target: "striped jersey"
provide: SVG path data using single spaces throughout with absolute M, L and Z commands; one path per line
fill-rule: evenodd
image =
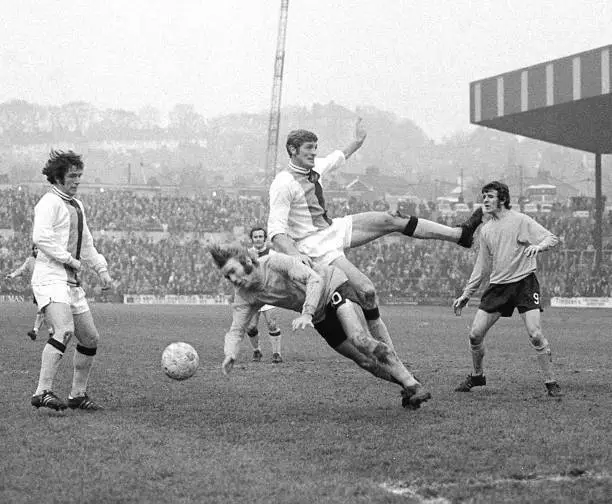
M 315 170 L 302 169 L 290 163 L 286 169 L 277 174 L 270 187 L 270 209 L 268 221 L 268 234 L 270 241 L 276 234 L 286 234 L 294 240 L 298 241 L 322 229 L 329 227 L 332 221 L 327 214 L 321 181 L 325 174 L 338 168 L 344 164 L 345 157 L 342 151 L 338 150 L 323 158 L 315 158 Z
M 33 241 L 39 249 L 31 281 L 32 285 L 47 285 L 61 282 L 65 282 L 72 286 L 80 285 L 77 273 L 71 268 L 65 264 L 72 257 L 91 267 L 98 273 L 107 270 L 107 263 L 105 259 L 96 249 L 93 242 L 93 238 L 87 225 L 82 203 L 77 199 L 69 196 L 53 186 L 51 190 L 43 195 L 35 207 L 35 213 L 33 231 Z

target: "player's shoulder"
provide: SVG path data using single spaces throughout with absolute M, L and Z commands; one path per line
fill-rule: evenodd
M 47 191 L 41 196 L 36 205 L 36 207 L 51 207 L 55 206 L 60 205 L 62 201 L 61 197 L 52 191 Z
M 294 177 L 292 173 L 291 173 L 289 169 L 284 169 L 277 173 L 273 180 L 271 185 L 274 186 L 283 185 L 288 184 L 294 181 Z

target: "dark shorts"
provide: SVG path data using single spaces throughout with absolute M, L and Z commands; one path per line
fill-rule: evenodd
M 314 325 L 315 328 L 332 348 L 336 348 L 348 338 L 337 315 L 337 308 L 343 304 L 348 299 L 353 301 L 359 303 L 357 294 L 354 289 L 350 286 L 348 282 L 342 284 L 333 292 L 331 300 L 326 306 L 324 319 Z
M 516 282 L 505 284 L 490 284 L 483 294 L 478 308 L 488 313 L 500 313 L 502 317 L 511 317 L 515 308 L 517 308 L 520 314 L 536 309 L 543 311 L 541 304 L 540 287 L 534 272 L 523 279 Z

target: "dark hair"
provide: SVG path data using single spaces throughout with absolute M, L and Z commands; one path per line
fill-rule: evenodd
M 290 132 L 287 137 L 286 146 L 287 151 L 290 157 L 291 153 L 289 149 L 290 146 L 294 147 L 297 152 L 303 143 L 309 142 L 318 142 L 318 138 L 314 133 L 307 130 L 299 129 Z
M 512 206 L 510 203 L 510 196 L 509 187 L 505 184 L 501 182 L 497 181 L 493 181 L 483 186 L 481 193 L 483 193 L 494 190 L 497 191 L 497 194 L 499 202 L 503 202 L 505 208 L 509 210 Z
M 244 268 L 246 273 L 249 274 L 253 271 L 253 265 L 257 263 L 257 259 L 251 256 L 244 247 L 232 246 L 224 246 L 213 244 L 208 249 L 215 263 L 219 269 L 223 268 L 229 259 L 233 258 L 237 259 Z M 249 264 L 248 260 L 250 260 L 252 264 Z
M 47 180 L 52 184 L 59 182 L 64 184 L 65 174 L 69 171 L 70 166 L 74 166 L 79 169 L 83 169 L 84 165 L 80 155 L 76 154 L 71 149 L 67 152 L 56 150 L 51 150 L 50 156 L 41 173 L 46 176 Z
M 33 244 L 31 248 L 32 252 L 32 256 L 35 257 L 36 257 L 38 252 L 38 248 L 36 244 Z
M 260 226 L 256 226 L 252 228 L 251 229 L 249 233 L 249 237 L 252 241 L 253 237 L 253 233 L 256 231 L 263 231 L 264 233 L 264 240 L 268 239 L 267 238 L 267 233 L 266 229 Z

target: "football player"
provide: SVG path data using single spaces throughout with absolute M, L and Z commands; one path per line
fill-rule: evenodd
M 259 311 L 254 314 L 253 318 L 249 323 L 247 334 L 253 350 L 252 361 L 257 362 L 261 361 L 263 354 L 260 347 L 258 326 L 261 314 L 263 314 L 268 330 L 272 351 L 271 362 L 277 364 L 283 362 L 281 351 L 281 331 L 278 325 L 277 318 L 278 309 L 271 305 L 264 305 Z M 249 236 L 252 246 L 249 250 L 256 254 L 259 258 L 274 252 L 267 241 L 267 231 L 262 227 L 253 227 L 250 231 Z
M 328 215 L 321 181 L 343 165 L 363 144 L 367 135 L 359 118 L 356 123 L 354 138 L 343 150 L 337 150 L 323 158 L 318 158 L 318 138 L 314 133 L 306 130 L 291 131 L 287 138 L 286 145 L 289 161 L 287 168 L 277 174 L 269 188 L 270 208 L 268 222 L 268 233 L 275 250 L 299 257 L 307 264 L 332 264 L 342 270 L 357 293 L 373 336 L 393 348 L 393 344 L 386 327 L 380 316 L 376 290 L 370 279 L 346 258 L 344 253 L 346 249 L 358 247 L 383 236 L 398 232 L 406 236 L 421 239 L 434 239 L 452 242 L 467 248 L 471 247 L 474 234 L 482 219 L 482 210 L 478 210 L 460 227 L 450 227 L 414 216 L 405 216 L 397 212 L 372 211 L 333 219 Z
M 100 277 L 103 289 L 109 289 L 112 283 L 106 260 L 95 248 L 92 236 L 87 224 L 82 203 L 75 198 L 84 169 L 82 158 L 73 152 L 52 151 L 42 171 L 51 185 L 50 190 L 41 197 L 35 207 L 33 231 L 33 242 L 39 247 L 31 283 L 38 307 L 44 311 L 47 322 L 55 329 L 43 349 L 38 385 L 31 401 L 32 406 L 63 410 L 68 407 L 75 409 L 97 410 L 102 408 L 87 395 L 87 386 L 98 344 L 99 335 L 78 276 L 83 264 L 92 267 Z M 70 394 L 66 403 L 53 392 L 53 381 L 68 344 L 73 336 L 77 339 L 73 360 L 73 380 Z
M 235 288 L 235 296 L 232 308 L 233 317 L 231 327 L 225 335 L 223 373 L 230 373 L 238 356 L 240 345 L 252 316 L 266 303 L 301 313 L 292 323 L 293 331 L 313 326 L 335 351 L 352 360 L 375 376 L 401 386 L 402 404 L 405 408 L 415 409 L 432 396 L 414 377 L 388 345 L 372 338 L 356 295 L 345 274 L 339 268 L 322 266 L 316 271 L 295 257 L 280 253 L 257 258 L 245 249 L 215 245 L 209 248 L 214 261 L 225 277 Z
M 484 211 L 488 218 L 480 233 L 480 249 L 472 274 L 462 294 L 453 303 L 455 314 L 459 315 L 481 283 L 488 278 L 489 284 L 482 296 L 479 307 L 475 315 L 469 335 L 474 370 L 455 390 L 459 392 L 469 392 L 473 387 L 486 385 L 486 379 L 483 371 L 484 339 L 489 329 L 502 317 L 511 317 L 516 307 L 524 322 L 530 342 L 535 350 L 539 364 L 544 376 L 548 396 L 559 397 L 563 394 L 553 374 L 550 346 L 541 329 L 540 315 L 542 308 L 539 284 L 535 274 L 537 255 L 555 246 L 559 241 L 556 236 L 527 215 L 511 209 L 509 187 L 503 183 L 494 181 L 485 185 L 482 189 Z
M 12 279 L 27 275 L 28 275 L 30 281 L 38 251 L 37 245 L 32 244 L 31 255 L 26 259 L 22 265 L 12 272 L 6 275 L 5 279 Z M 35 321 L 32 329 L 27 334 L 31 340 L 36 340 L 40 329 L 45 320 L 43 310 L 37 309 Z M 50 336 L 54 331 L 50 325 L 48 328 Z M 36 299 L 33 295 L 33 302 L 36 306 Z

